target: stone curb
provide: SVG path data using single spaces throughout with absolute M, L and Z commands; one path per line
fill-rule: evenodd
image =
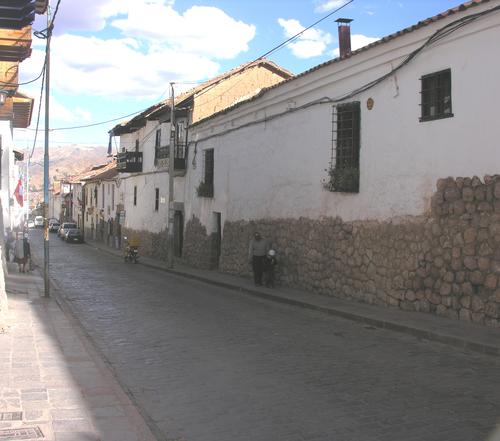
M 139 264 L 154 269 L 228 289 L 279 303 L 300 307 L 353 321 L 362 323 L 376 327 L 410 335 L 419 338 L 437 342 L 462 349 L 468 350 L 488 355 L 496 356 L 500 356 L 500 346 L 494 346 L 439 332 L 414 327 L 396 322 L 367 316 L 360 313 L 358 314 L 337 308 L 326 307 L 303 301 L 290 298 L 273 293 L 264 292 L 248 287 L 244 287 L 230 283 L 216 280 L 202 276 L 160 266 L 143 261 L 139 261 Z M 85 244 L 90 247 L 117 257 L 120 257 L 115 251 L 96 246 L 90 242 Z

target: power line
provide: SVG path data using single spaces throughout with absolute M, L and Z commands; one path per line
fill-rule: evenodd
M 50 26 L 40 31 L 34 31 L 33 34 L 38 38 L 48 40 L 48 33 L 52 31 L 54 21 L 60 6 L 61 0 L 58 0 L 53 17 L 52 18 Z M 23 82 L 17 83 L 0 82 L 0 86 L 10 86 L 17 87 L 27 85 L 35 82 L 39 80 L 43 76 L 45 72 L 46 60 L 46 55 L 44 58 L 44 63 L 41 70 L 40 74 L 36 77 L 34 79 Z M 46 53 L 46 48 L 45 51 Z
M 39 101 L 37 116 L 36 126 L 35 133 L 32 150 L 29 156 L 29 159 L 31 159 L 33 155 L 36 145 L 37 137 L 39 126 L 41 111 L 41 106 L 44 88 L 45 78 L 45 68 L 43 71 L 42 83 L 41 86 Z
M 348 2 L 331 12 L 288 39 L 247 64 L 251 64 L 261 59 L 292 42 L 305 32 L 328 18 L 354 1 L 355 0 L 349 0 Z M 147 110 L 152 106 L 147 107 L 147 108 L 134 112 L 130 114 L 104 121 L 88 124 L 76 126 L 53 128 L 48 131 L 55 131 L 79 129 L 92 127 L 117 121 L 128 117 L 136 115 Z M 219 83 L 216 82 L 199 93 L 196 97 L 199 97 L 206 93 Z M 202 84 L 205 82 L 177 82 L 174 84 Z
M 393 75 L 414 59 L 421 52 L 427 47 L 436 42 L 446 37 L 464 26 L 488 14 L 500 11 L 500 5 L 490 9 L 474 14 L 463 17 L 448 24 L 434 32 L 423 44 L 413 51 L 401 62 L 394 68 L 387 73 L 367 83 L 360 87 L 337 98 L 333 98 L 326 96 L 322 98 L 308 102 L 298 107 L 292 108 L 278 113 L 245 123 L 239 126 L 230 128 L 222 132 L 212 134 L 197 140 L 196 143 L 204 141 L 255 125 L 268 122 L 298 111 L 304 110 L 314 106 L 326 104 L 337 104 L 353 97 L 374 87 Z
M 331 12 L 296 34 L 288 39 L 282 43 L 276 46 L 256 59 L 258 60 L 266 57 L 272 53 L 287 45 L 298 38 L 301 35 L 321 22 L 328 18 L 342 9 L 354 1 L 355 0 L 349 0 L 349 1 Z
M 326 15 L 296 34 L 273 48 L 254 60 L 247 64 L 251 64 L 259 60 L 263 59 L 272 53 L 284 47 L 290 43 L 295 40 L 301 35 L 321 22 L 328 18 L 342 9 L 354 1 L 355 0 L 349 0 L 349 1 Z M 210 90 L 218 84 L 214 82 L 214 84 L 210 86 L 197 95 L 198 98 Z M 205 103 L 205 105 L 221 96 L 220 95 Z

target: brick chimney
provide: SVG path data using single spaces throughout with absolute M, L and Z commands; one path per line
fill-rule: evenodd
M 350 55 L 351 51 L 351 42 L 350 27 L 350 23 L 354 20 L 345 18 L 340 18 L 335 21 L 338 23 L 339 51 L 340 53 L 340 58 L 344 58 Z

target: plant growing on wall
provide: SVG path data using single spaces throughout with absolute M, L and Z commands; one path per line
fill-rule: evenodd
M 325 170 L 328 174 L 328 178 L 324 183 L 324 187 L 328 190 L 334 192 L 344 192 L 359 193 L 359 168 L 355 167 L 331 167 Z
M 196 190 L 198 197 L 203 197 L 212 198 L 214 192 L 213 185 L 210 184 L 203 181 L 197 186 Z

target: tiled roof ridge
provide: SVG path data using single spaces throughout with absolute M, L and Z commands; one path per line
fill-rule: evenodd
M 193 124 L 197 125 L 224 114 L 228 113 L 238 107 L 250 102 L 254 101 L 269 91 L 277 88 L 296 79 L 301 78 L 324 67 L 347 60 L 356 55 L 363 52 L 399 37 L 429 25 L 454 14 L 482 4 L 488 3 L 496 0 L 472 0 L 456 6 L 445 11 L 420 21 L 415 24 L 388 35 L 376 41 L 351 52 L 350 54 L 342 58 L 339 57 L 326 61 L 288 79 L 269 87 L 264 88 L 256 95 L 248 99 L 213 114 Z
M 221 81 L 244 71 L 250 68 L 264 64 L 281 73 L 286 77 L 291 78 L 294 74 L 266 58 L 261 58 L 259 59 L 244 63 L 206 81 L 199 85 L 192 88 L 187 91 L 182 93 L 174 98 L 174 103 L 179 103 L 193 96 L 207 88 Z M 125 127 L 134 121 L 137 121 L 143 118 L 146 118 L 163 107 L 168 107 L 170 104 L 170 99 L 166 99 L 149 107 L 129 120 L 125 122 L 116 125 L 111 131 L 115 129 Z

